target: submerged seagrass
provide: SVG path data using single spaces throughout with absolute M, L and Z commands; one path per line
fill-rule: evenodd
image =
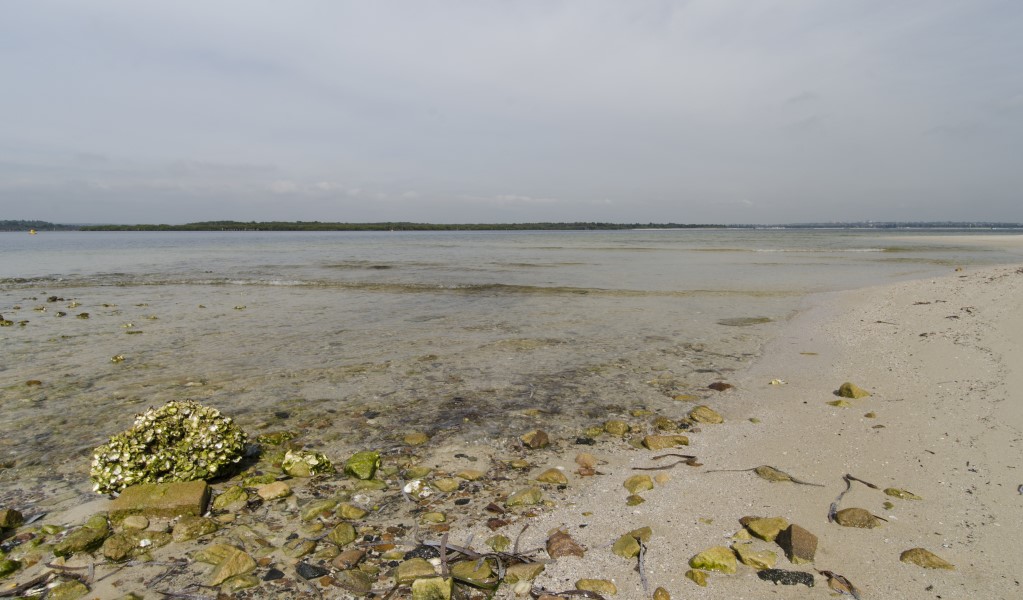
M 218 410 L 192 401 L 172 401 L 159 408 L 151 408 L 137 417 L 133 426 L 94 450 L 90 476 L 94 484 L 94 490 L 101 493 L 119 492 L 127 486 L 142 483 L 154 483 L 208 479 L 224 472 L 227 467 L 240 461 L 245 450 L 246 436 L 229 417 L 222 416 Z

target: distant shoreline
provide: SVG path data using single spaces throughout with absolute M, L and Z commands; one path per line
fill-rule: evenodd
M 603 231 L 626 230 L 762 229 L 887 230 L 949 230 L 1010 231 L 1023 230 L 1023 223 L 989 222 L 868 222 L 805 223 L 766 225 L 762 224 L 715 224 L 568 222 L 494 223 L 466 223 L 460 224 L 393 222 L 356 223 L 307 221 L 281 222 L 206 221 L 172 225 L 168 224 L 60 224 L 41 221 L 8 220 L 0 222 L 0 231 L 250 231 Z

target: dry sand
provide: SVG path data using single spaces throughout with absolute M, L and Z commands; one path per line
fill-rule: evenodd
M 779 552 L 778 568 L 811 571 L 815 568 L 842 574 L 859 588 L 862 598 L 1023 598 L 1023 545 L 1019 523 L 1023 521 L 1023 355 L 1019 336 L 1023 333 L 1023 269 L 1013 266 L 958 272 L 947 277 L 817 296 L 767 348 L 763 359 L 731 381 L 735 389 L 711 395 L 706 402 L 726 417 L 726 424 L 703 426 L 686 452 L 698 455 L 703 467 L 674 467 L 667 483 L 643 494 L 647 502 L 628 508 L 622 483 L 636 466 L 655 465 L 650 451 L 596 449 L 604 475 L 571 479 L 578 499 L 537 520 L 523 536 L 523 547 L 541 546 L 548 531 L 561 526 L 589 549 L 584 558 L 561 558 L 536 582 L 551 590 L 572 589 L 577 578 L 612 578 L 622 598 L 650 598 L 655 588 L 662 585 L 674 598 L 730 599 L 826 597 L 831 591 L 819 574 L 816 588 L 778 586 L 759 580 L 752 569 L 740 565 L 737 575 L 710 574 L 708 587 L 700 587 L 684 577 L 689 558 L 708 547 L 729 544 L 744 515 L 781 516 L 819 536 L 815 565 L 791 565 L 776 545 L 758 540 L 755 547 Z M 883 488 L 904 488 L 924 499 L 899 500 L 855 482 L 840 507 L 862 507 L 888 521 L 876 529 L 847 528 L 827 521 L 828 507 L 845 487 L 842 476 L 848 473 Z M 655 530 L 644 563 L 649 589 L 645 593 L 634 562 L 612 555 L 609 546 L 619 535 L 647 524 Z M 953 571 L 931 570 L 900 562 L 900 553 L 915 546 L 925 548 L 956 565 Z M 766 482 L 751 472 L 706 472 L 715 469 L 746 469 L 766 464 L 825 487 Z M 850 380 L 873 393 L 845 408 L 831 406 L 837 387 Z M 562 466 L 575 470 L 569 455 Z

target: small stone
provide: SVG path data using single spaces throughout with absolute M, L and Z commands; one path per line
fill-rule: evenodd
M 431 481 L 431 486 L 444 493 L 450 493 L 459 489 L 460 484 L 456 479 L 450 478 L 442 478 Z
M 404 443 L 410 446 L 416 446 L 424 444 L 429 441 L 430 437 L 426 434 L 421 432 L 414 432 L 405 435 L 403 439 Z
M 20 526 L 24 521 L 23 514 L 14 509 L 2 509 L 0 512 L 0 529 L 12 529 Z
M 487 474 L 483 471 L 471 469 L 464 469 L 455 474 L 455 477 L 460 478 L 464 480 L 471 481 L 476 481 L 481 479 Z
M 338 501 L 333 499 L 324 499 L 320 500 L 315 500 L 306 505 L 302 510 L 301 517 L 301 521 L 310 521 L 319 517 L 329 517 L 334 512 L 335 508 L 338 504 Z
M 721 546 L 713 547 L 699 553 L 689 560 L 689 564 L 692 568 L 713 571 L 718 571 L 726 573 L 736 573 L 737 569 L 737 563 L 736 558 L 731 549 Z
M 922 500 L 921 497 L 906 490 L 897 488 L 889 487 L 884 490 L 884 493 L 889 496 L 901 499 L 912 500 Z
M 881 520 L 866 510 L 861 508 L 846 508 L 835 513 L 835 520 L 839 525 L 847 527 L 866 528 L 873 528 L 881 526 Z
M 297 538 L 287 541 L 283 546 L 283 550 L 285 555 L 291 558 L 296 559 L 306 556 L 314 552 L 317 545 L 316 541 L 302 538 Z
M 852 406 L 848 401 L 844 400 L 835 400 L 827 402 L 828 405 L 841 408 L 848 408 Z
M 923 548 L 915 548 L 902 552 L 900 556 L 900 561 L 917 565 L 924 568 L 954 570 L 955 566 L 927 550 Z
M 189 515 L 181 518 L 175 525 L 172 534 L 173 541 L 179 543 L 197 538 L 215 532 L 219 527 L 215 521 L 209 518 L 193 516 Z
M 722 381 L 714 382 L 707 386 L 708 388 L 716 391 L 723 392 L 731 389 L 735 386 Z
M 706 587 L 707 581 L 706 573 L 702 571 L 698 570 L 691 569 L 686 571 L 685 576 L 701 587 Z
M 343 570 L 352 569 L 358 565 L 363 559 L 365 556 L 365 551 L 360 549 L 350 549 L 339 553 L 331 562 L 332 565 Z
M 612 546 L 612 552 L 616 555 L 627 559 L 631 559 L 639 555 L 641 547 L 636 538 L 629 534 L 625 534 L 618 539 Z
M 562 471 L 556 468 L 551 468 L 537 476 L 536 481 L 543 483 L 562 485 L 566 485 L 569 483 L 568 479 Z
M 578 590 L 595 592 L 599 594 L 616 595 L 618 590 L 616 586 L 612 581 L 603 579 L 581 579 L 575 582 L 575 588 Z
M 812 573 L 797 571 L 793 571 L 778 569 L 767 569 L 758 571 L 757 576 L 764 581 L 770 581 L 776 584 L 787 585 L 793 585 L 802 584 L 808 587 L 814 587 L 814 578 Z
M 742 563 L 757 570 L 761 570 L 774 568 L 777 561 L 777 554 L 769 550 L 753 551 L 753 544 L 733 544 L 732 548 L 739 559 Z
M 654 420 L 653 424 L 654 428 L 660 431 L 674 431 L 678 429 L 677 424 L 669 418 L 662 416 L 657 416 Z
M 451 567 L 450 574 L 455 580 L 479 587 L 491 585 L 495 583 L 494 573 L 486 560 L 468 560 L 456 563 Z
M 83 583 L 77 580 L 65 580 L 48 589 L 46 593 L 47 600 L 75 600 L 89 594 L 89 588 Z
M 761 518 L 759 517 L 743 517 L 739 522 L 756 537 L 769 542 L 774 542 L 779 533 L 789 527 L 789 522 L 782 517 Z
M 691 410 L 689 413 L 689 417 L 695 421 L 706 424 L 720 424 L 724 422 L 723 417 L 718 413 L 712 409 L 704 405 L 699 405 Z
M 397 567 L 395 574 L 396 583 L 400 585 L 406 585 L 420 578 L 435 578 L 437 574 L 433 566 L 425 558 L 411 558 L 400 563 Z
M 520 563 L 506 567 L 504 582 L 513 584 L 522 581 L 531 581 L 544 571 L 545 564 L 538 562 L 532 563 Z
M 431 511 L 422 514 L 420 518 L 423 522 L 428 523 L 443 523 L 446 521 L 446 517 L 443 512 Z
M 356 569 L 339 572 L 334 576 L 338 586 L 348 591 L 361 596 L 369 593 L 376 579 L 369 574 Z
M 239 548 L 226 544 L 210 544 L 193 553 L 192 557 L 195 561 L 213 565 L 217 565 L 236 552 Z
M 689 445 L 689 440 L 687 436 L 681 435 L 647 435 L 642 438 L 642 446 L 650 450 L 659 450 L 672 448 Z
M 626 479 L 622 486 L 630 492 L 636 494 L 640 492 L 654 489 L 653 481 L 649 475 L 633 475 Z
M 210 497 L 210 488 L 204 480 L 195 481 L 136 485 L 125 488 L 116 499 L 111 502 L 109 512 L 112 521 L 119 522 L 129 515 L 138 514 L 150 517 L 164 517 L 171 518 L 187 515 L 199 516 L 205 513 Z
M 498 534 L 485 540 L 485 544 L 497 553 L 508 551 L 507 550 L 511 545 L 511 540 L 506 536 Z
M 778 535 L 776 542 L 785 552 L 789 560 L 794 564 L 813 563 L 818 541 L 816 536 L 800 526 L 793 524 Z
M 67 557 L 77 553 L 90 552 L 99 548 L 105 539 L 110 535 L 110 531 L 108 527 L 90 527 L 86 525 L 75 529 L 53 547 L 53 554 L 60 557 Z
M 654 476 L 654 480 L 658 485 L 662 486 L 666 484 L 671 478 L 668 473 L 660 473 Z
M 328 539 L 339 547 L 343 547 L 355 541 L 357 534 L 352 524 L 347 522 L 342 522 L 333 528 L 333 529 L 328 535 Z
M 671 596 L 669 592 L 662 587 L 657 587 L 652 596 L 653 600 L 671 600 Z
M 548 434 L 542 430 L 535 430 L 521 436 L 520 439 L 527 448 L 534 449 L 546 448 L 551 443 Z
M 363 451 L 355 454 L 346 461 L 344 468 L 344 472 L 349 475 L 361 480 L 371 480 L 380 464 L 380 454 L 374 451 Z
M 873 419 L 877 417 L 876 413 L 872 411 L 865 413 L 864 416 L 866 418 Z
M 346 502 L 338 506 L 336 513 L 340 518 L 351 520 L 358 520 L 364 518 L 368 513 L 368 511 L 356 505 Z
M 308 580 L 319 578 L 329 574 L 329 569 L 303 561 L 296 564 L 295 567 L 296 574 L 303 579 Z
M 605 422 L 603 427 L 606 432 L 612 435 L 623 437 L 629 433 L 631 427 L 625 421 L 617 420 L 610 420 Z
M 274 500 L 284 498 L 290 496 L 292 492 L 290 486 L 286 483 L 282 481 L 271 483 L 256 487 L 256 491 L 259 496 L 265 500 Z
M 836 395 L 846 398 L 858 399 L 872 395 L 867 391 L 850 382 L 846 382 L 841 385 L 836 393 Z
M 449 578 L 435 577 L 430 578 L 416 579 L 412 584 L 412 600 L 450 600 L 453 586 L 453 579 Z
M 122 521 L 121 526 L 126 530 L 144 530 L 148 528 L 150 523 L 149 519 L 147 517 L 140 515 L 133 515 L 128 517 L 127 517 Z
M 626 506 L 635 506 L 641 504 L 645 502 L 644 498 L 638 494 L 630 494 L 626 499 Z
M 535 487 L 530 487 L 516 491 L 508 497 L 505 503 L 507 507 L 518 506 L 529 506 L 539 504 L 542 499 L 542 493 L 540 489 Z
M 254 570 L 257 566 L 255 560 L 247 553 L 240 549 L 228 546 L 226 555 L 223 559 L 214 569 L 211 575 L 209 585 L 218 586 L 229 579 L 241 575 L 246 574 Z
M 548 538 L 546 544 L 546 549 L 550 557 L 555 559 L 567 556 L 572 556 L 583 557 L 585 553 L 585 549 L 573 540 L 571 536 L 565 531 L 559 530 Z

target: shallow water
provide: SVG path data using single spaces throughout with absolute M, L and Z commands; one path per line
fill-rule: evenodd
M 417 429 L 447 441 L 500 439 L 539 426 L 562 435 L 577 435 L 585 426 L 634 409 L 681 413 L 693 404 L 672 399 L 683 394 L 706 396 L 706 386 L 753 360 L 765 340 L 798 309 L 806 294 L 947 273 L 954 267 L 1019 262 L 1019 251 L 936 242 L 933 235 L 916 243 L 912 235 L 853 231 L 711 230 L 706 231 L 331 233 L 0 233 L 0 313 L 15 325 L 0 328 L 0 483 L 0 504 L 43 483 L 67 482 L 75 490 L 85 487 L 91 449 L 130 425 L 134 414 L 172 399 L 193 398 L 221 409 L 249 431 L 286 428 L 303 432 L 303 442 L 339 459 L 363 447 L 390 444 Z

